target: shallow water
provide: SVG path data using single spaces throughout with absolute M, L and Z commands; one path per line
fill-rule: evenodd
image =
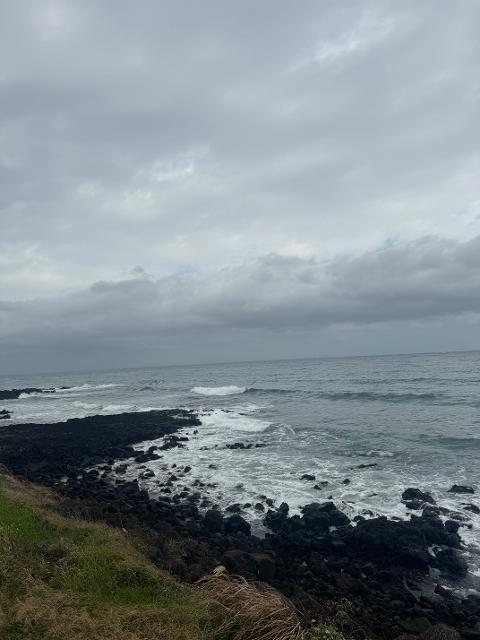
M 460 531 L 471 552 L 470 561 L 472 572 L 480 575 L 480 564 L 475 548 L 480 546 L 480 517 L 463 510 L 463 503 L 472 502 L 479 505 L 480 475 L 478 468 L 480 449 L 480 352 L 460 353 L 304 360 L 173 367 L 8 377 L 0 377 L 0 388 L 35 386 L 42 387 L 69 385 L 72 389 L 0 402 L 0 407 L 13 411 L 13 420 L 0 423 L 37 421 L 49 422 L 99 413 L 113 413 L 171 407 L 191 407 L 200 412 L 202 423 L 198 436 L 192 437 L 186 449 L 165 451 L 163 459 L 146 464 L 160 474 L 162 465 L 177 463 L 192 466 L 191 478 L 220 485 L 209 490 L 213 500 L 223 506 L 236 502 L 255 502 L 259 494 L 265 494 L 280 502 L 284 500 L 294 508 L 311 501 L 330 497 L 351 516 L 366 510 L 390 516 L 406 517 L 406 511 L 399 498 L 405 486 L 416 486 L 431 492 L 439 504 L 462 511 L 474 528 Z M 477 495 L 464 496 L 447 493 L 452 483 L 474 485 Z M 265 448 L 245 450 L 225 450 L 225 444 L 239 441 L 266 444 Z M 329 481 L 328 487 L 319 490 L 299 477 L 306 472 L 316 476 L 316 482 Z M 153 494 L 157 490 L 154 478 L 147 486 Z M 367 463 L 376 463 L 376 467 L 354 468 Z M 253 509 L 248 517 L 256 518 Z

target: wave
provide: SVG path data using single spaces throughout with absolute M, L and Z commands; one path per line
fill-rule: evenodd
M 294 394 L 299 392 L 295 390 L 284 389 L 280 388 L 266 388 L 248 387 L 245 391 L 249 394 Z
M 114 414 L 128 412 L 141 412 L 135 405 L 133 405 L 109 404 L 102 407 L 102 412 L 109 414 Z
M 106 415 L 112 415 L 124 413 L 141 413 L 155 411 L 162 411 L 170 409 L 170 411 L 174 407 L 160 406 L 152 406 L 140 407 L 134 404 L 107 404 L 83 402 L 78 400 L 73 402 L 73 406 L 84 411 L 90 412 L 94 411 Z
M 192 388 L 190 392 L 206 396 L 223 396 L 239 394 L 243 394 L 248 389 L 245 387 L 241 387 L 234 385 L 228 385 L 230 386 L 211 387 L 207 387 L 197 386 Z
M 433 400 L 438 399 L 440 396 L 434 393 L 414 393 L 410 392 L 406 393 L 387 393 L 360 391 L 357 392 L 349 391 L 343 392 L 319 392 L 318 395 L 323 398 L 334 401 L 341 400 L 377 401 L 396 403 L 405 402 Z
M 212 411 L 206 412 L 200 415 L 201 422 L 206 426 L 218 428 L 228 431 L 233 430 L 247 432 L 263 432 L 269 428 L 272 424 L 271 422 L 251 417 L 232 411 L 226 411 L 221 409 L 217 409 Z
M 436 445 L 445 446 L 451 449 L 476 449 L 480 448 L 480 435 L 452 436 L 447 436 L 428 434 L 420 434 L 419 439 L 425 442 L 429 442 Z
M 366 457 L 394 457 L 394 453 L 388 451 L 378 450 L 370 450 L 363 454 L 358 454 L 358 455 Z
M 121 386 L 120 384 L 116 383 L 108 383 L 95 385 L 91 385 L 86 383 L 85 384 L 66 388 L 65 387 L 55 388 L 56 393 L 65 393 L 83 391 L 106 389 Z
M 94 410 L 99 411 L 103 409 L 103 405 L 102 404 L 90 403 L 79 401 L 74 401 L 73 404 L 76 408 L 89 411 Z
M 24 399 L 34 397 L 39 397 L 45 394 L 42 393 L 44 392 L 30 392 L 32 393 L 22 392 L 18 397 L 18 399 Z

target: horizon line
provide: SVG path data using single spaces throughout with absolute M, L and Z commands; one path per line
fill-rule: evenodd
M 113 371 L 130 371 L 152 369 L 182 367 L 200 367 L 229 365 L 242 364 L 267 363 L 294 361 L 317 360 L 339 360 L 369 358 L 380 358 L 406 356 L 418 356 L 458 354 L 467 353 L 479 353 L 480 349 L 466 349 L 464 350 L 430 351 L 385 353 L 371 354 L 358 354 L 338 356 L 315 356 L 307 357 L 275 358 L 252 360 L 233 360 L 210 362 L 196 362 L 180 364 L 162 364 L 156 365 L 101 368 L 45 371 L 14 373 L 0 373 L 0 378 L 9 377 L 24 376 L 59 375 L 66 374 L 97 373 Z

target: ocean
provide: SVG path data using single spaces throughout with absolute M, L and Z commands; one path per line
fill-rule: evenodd
M 90 415 L 184 407 L 198 411 L 202 423 L 197 436 L 191 437 L 185 448 L 165 451 L 162 459 L 145 463 L 160 476 L 164 465 L 191 465 L 192 477 L 212 486 L 201 490 L 223 508 L 234 503 L 255 503 L 260 494 L 288 503 L 293 511 L 310 502 L 331 499 L 350 516 L 379 514 L 401 518 L 409 516 L 400 496 L 407 486 L 430 491 L 439 505 L 461 512 L 466 519 L 460 533 L 465 542 L 472 580 L 480 575 L 480 516 L 462 509 L 467 502 L 480 506 L 480 352 L 451 353 L 234 363 L 0 377 L 0 389 L 19 387 L 57 388 L 56 393 L 27 395 L 16 400 L 0 401 L 0 407 L 12 411 L 12 419 L 0 423 L 49 422 Z M 474 486 L 476 495 L 460 495 L 447 492 L 454 483 Z M 258 527 L 262 516 L 253 507 L 245 509 L 245 516 Z M 156 478 L 140 480 L 153 496 L 158 490 Z M 225 445 L 240 442 L 253 448 L 229 449 Z M 127 476 L 139 476 L 138 465 L 130 466 Z M 302 479 L 303 474 L 315 475 L 315 480 Z

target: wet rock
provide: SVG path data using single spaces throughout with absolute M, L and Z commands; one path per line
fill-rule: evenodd
M 316 479 L 315 475 L 305 473 L 301 476 L 301 480 L 312 481 L 313 481 Z
M 365 557 L 377 562 L 394 562 L 401 566 L 419 569 L 427 570 L 431 560 L 427 550 L 424 534 L 418 527 L 411 526 L 409 522 L 398 522 L 388 520 L 384 517 L 378 517 L 358 523 L 351 535 L 351 542 Z
M 265 512 L 265 508 L 262 503 L 258 502 L 259 503 L 256 503 L 254 507 L 255 509 L 255 510 L 263 512 L 264 510 Z
M 11 413 L 8 411 L 4 409 L 3 409 L 1 410 L 0 411 L 0 420 L 5 419 L 10 419 L 11 417 Z
M 239 503 L 235 503 L 226 507 L 225 511 L 229 513 L 240 513 L 242 510 L 242 508 L 240 504 Z
M 480 594 L 476 593 L 471 593 L 464 599 L 462 603 L 469 613 L 473 615 L 480 615 Z M 479 626 L 480 629 L 480 623 Z
M 215 470 L 218 469 L 218 465 L 212 463 L 208 465 L 208 468 L 211 469 Z
M 182 443 L 189 440 L 187 437 L 181 437 L 173 434 L 165 437 L 164 442 L 159 448 L 161 450 L 168 450 L 174 448 L 183 448 L 186 446 Z
M 403 501 L 405 505 L 406 508 L 410 510 L 421 510 L 423 506 L 425 503 L 421 500 L 416 499 L 414 500 Z
M 417 501 L 423 503 L 436 504 L 432 496 L 427 492 L 423 492 L 417 488 L 407 488 L 402 494 L 402 501 Z
M 114 469 L 114 472 L 117 474 L 122 474 L 126 473 L 127 467 L 128 469 L 128 464 L 124 463 L 124 464 L 117 465 Z
M 146 479 L 150 478 L 155 477 L 155 474 L 152 469 L 148 469 L 141 473 L 140 476 L 142 479 Z
M 226 448 L 234 450 L 239 449 L 243 450 L 247 449 L 251 449 L 253 447 L 253 443 L 248 443 L 246 444 L 242 442 L 234 442 L 236 443 L 226 445 Z
M 455 484 L 447 491 L 451 493 L 464 494 L 474 494 L 475 492 L 473 488 L 469 486 Z
M 264 553 L 253 553 L 252 556 L 255 561 L 256 567 L 257 578 L 262 581 L 267 582 L 271 582 L 275 577 L 275 562 L 273 558 L 269 555 Z
M 230 573 L 242 576 L 251 580 L 257 579 L 257 563 L 251 554 L 239 549 L 232 549 L 234 550 L 229 550 L 224 553 L 221 559 L 222 563 Z
M 187 466 L 189 465 L 185 466 L 183 470 L 184 472 L 185 473 L 189 473 L 191 470 L 192 469 L 191 466 Z
M 475 514 L 480 514 L 480 508 L 474 504 L 470 503 L 466 504 L 464 502 L 463 508 L 466 510 L 471 512 Z
M 327 517 L 330 526 L 336 526 L 336 527 L 348 525 L 351 521 L 343 512 L 339 511 L 333 502 L 326 502 L 324 503 L 311 503 L 306 505 L 302 508 L 303 518 L 306 524 L 313 523 L 318 519 L 320 528 L 322 526 L 319 521 L 326 517 Z
M 467 572 L 467 565 L 464 559 L 460 557 L 458 553 L 452 548 L 446 548 L 437 552 L 435 559 L 437 565 L 443 573 L 455 577 L 464 577 Z
M 269 509 L 263 521 L 264 524 L 274 532 L 278 532 L 283 530 L 287 527 L 289 507 L 287 503 L 282 503 L 279 508 L 275 511 Z
M 444 527 L 449 533 L 453 533 L 453 534 L 457 533 L 460 526 L 460 524 L 456 521 L 452 520 L 448 520 L 444 522 Z
M 426 617 L 422 616 L 408 620 L 401 621 L 401 625 L 404 630 L 415 635 L 418 635 L 423 633 L 430 629 L 431 625 L 430 621 Z
M 251 526 L 244 518 L 237 514 L 234 514 L 224 520 L 224 526 L 227 533 L 233 534 L 237 534 L 241 533 L 245 535 L 249 536 L 251 532 Z
M 444 624 L 436 624 L 429 627 L 426 631 L 421 634 L 421 640 L 460 640 L 461 638 L 460 634 L 452 628 Z
M 215 533 L 222 531 L 223 527 L 224 521 L 223 517 L 220 511 L 215 509 L 211 509 L 206 512 L 204 516 L 204 524 L 210 532 Z
M 355 468 L 361 469 L 377 467 L 379 465 L 376 463 L 364 463 L 359 465 Z
M 47 389 L 35 388 L 23 388 L 17 389 L 16 388 L 9 390 L 0 390 L 0 400 L 7 400 L 18 399 L 22 394 L 43 393 L 54 393 L 56 389 L 52 388 Z
M 342 483 L 342 484 L 347 485 L 351 483 L 351 480 L 347 478 L 343 480 Z

